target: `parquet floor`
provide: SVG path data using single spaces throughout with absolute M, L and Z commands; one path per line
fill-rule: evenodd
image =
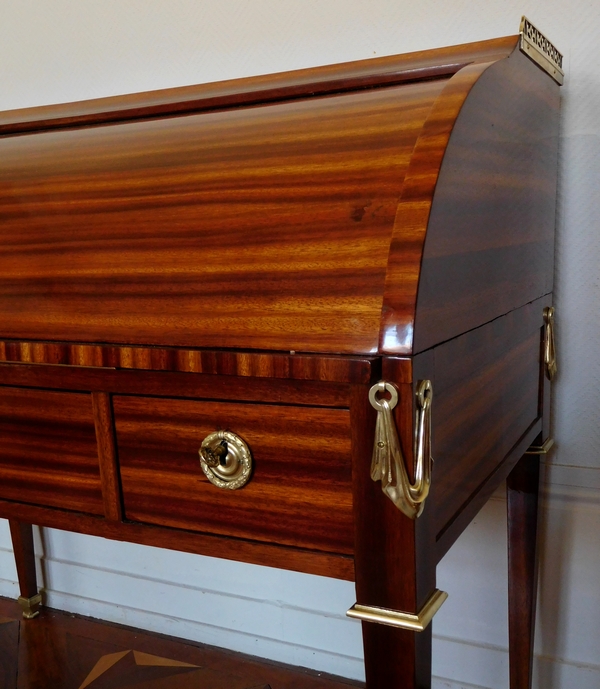
M 189 641 L 185 641 L 45 608 L 37 619 L 28 621 L 22 620 L 18 604 L 0 597 L 0 689 L 160 689 L 347 689 L 364 685 L 358 683 L 265 661 Z

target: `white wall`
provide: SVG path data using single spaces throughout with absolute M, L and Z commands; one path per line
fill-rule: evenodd
M 600 5 L 591 0 L 488 0 L 484 3 L 389 0 L 169 0 L 3 0 L 0 4 L 0 110 L 168 87 L 404 52 L 516 33 L 523 12 L 565 53 L 558 224 L 556 297 L 560 372 L 555 388 L 553 416 L 557 449 L 551 459 L 545 502 L 536 670 L 538 687 L 545 689 L 590 689 L 600 687 L 600 423 L 600 247 L 596 218 L 600 218 L 600 51 Z M 342 614 L 354 601 L 353 586 L 348 583 L 46 530 L 38 544 L 50 605 L 354 677 L 362 675 L 359 625 Z M 435 621 L 434 670 L 438 687 L 507 687 L 506 576 L 504 497 L 498 493 L 439 565 L 439 586 L 451 594 Z M 6 523 L 0 521 L 0 594 L 14 596 L 17 592 Z

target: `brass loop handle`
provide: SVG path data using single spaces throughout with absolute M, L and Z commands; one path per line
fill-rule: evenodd
M 249 448 L 242 438 L 230 431 L 218 431 L 208 435 L 203 441 L 199 450 L 201 468 L 210 482 L 217 487 L 232 490 L 241 488 L 250 480 L 252 469 L 252 456 Z
M 417 414 L 415 433 L 414 451 L 416 467 L 415 474 L 415 483 L 409 486 L 411 497 L 416 504 L 422 504 L 428 495 L 430 489 L 433 460 L 431 453 L 431 405 L 433 391 L 431 381 L 422 379 L 418 384 L 416 392 Z
M 418 383 L 415 395 L 416 417 L 414 440 L 415 472 L 415 482 L 411 483 L 406 468 L 392 412 L 398 401 L 398 390 L 390 383 L 382 381 L 372 386 L 369 392 L 369 401 L 377 413 L 374 446 L 371 467 L 371 478 L 375 481 L 381 481 L 382 491 L 409 518 L 414 519 L 422 513 L 431 483 L 432 461 L 431 450 L 431 417 L 432 387 L 431 381 L 423 380 Z M 390 393 L 390 401 L 380 396 L 385 392 Z
M 546 375 L 551 382 L 557 373 L 557 366 L 555 342 L 554 329 L 554 315 L 555 311 L 553 307 L 546 307 L 544 310 L 544 362 L 546 369 Z
M 372 406 L 378 411 L 382 411 L 384 407 L 383 402 L 385 400 L 379 398 L 377 394 L 382 394 L 386 392 L 390 395 L 390 399 L 387 403 L 390 409 L 394 409 L 398 402 L 398 391 L 392 384 L 382 381 L 372 386 L 369 391 L 369 400 Z

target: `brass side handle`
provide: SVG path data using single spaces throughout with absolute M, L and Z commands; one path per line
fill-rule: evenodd
M 220 488 L 235 490 L 243 487 L 250 480 L 252 469 L 252 457 L 249 447 L 240 436 L 228 431 L 218 431 L 208 435 L 203 441 L 199 450 L 201 469 L 211 483 Z
M 375 481 L 381 481 L 382 490 L 405 515 L 412 519 L 417 518 L 423 511 L 425 501 L 429 493 L 433 460 L 431 454 L 431 413 L 432 385 L 430 380 L 423 380 L 418 382 L 415 399 L 417 412 L 414 437 L 415 473 L 415 480 L 412 484 L 408 476 L 392 412 L 398 401 L 398 392 L 392 384 L 382 381 L 372 386 L 369 392 L 370 403 L 378 412 L 376 426 L 374 447 L 371 466 L 371 478 Z M 390 396 L 389 401 L 380 395 L 387 392 Z
M 546 307 L 543 312 L 544 318 L 544 362 L 546 369 L 546 375 L 551 382 L 557 373 L 557 368 L 554 327 L 554 315 L 555 311 L 553 307 Z

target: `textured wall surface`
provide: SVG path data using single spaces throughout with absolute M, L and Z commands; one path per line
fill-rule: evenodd
M 485 3 L 388 0 L 218 0 L 85 0 L 3 0 L 0 7 L 0 110 L 197 83 L 416 50 L 516 33 L 523 12 L 565 53 L 558 219 L 556 297 L 560 370 L 554 394 L 553 425 L 558 447 L 550 459 L 544 514 L 536 672 L 537 686 L 544 689 L 597 689 L 600 682 L 600 240 L 598 235 L 600 162 L 600 5 L 592 0 L 524 0 L 489 0 Z M 354 677 L 362 674 L 359 625 L 342 614 L 354 602 L 352 584 L 45 530 L 37 545 L 50 605 Z M 437 688 L 477 687 L 493 689 L 507 686 L 506 575 L 504 498 L 497 494 L 440 564 L 438 585 L 451 594 L 435 621 L 434 664 Z M 16 595 L 15 574 L 6 524 L 0 521 L 0 595 Z

